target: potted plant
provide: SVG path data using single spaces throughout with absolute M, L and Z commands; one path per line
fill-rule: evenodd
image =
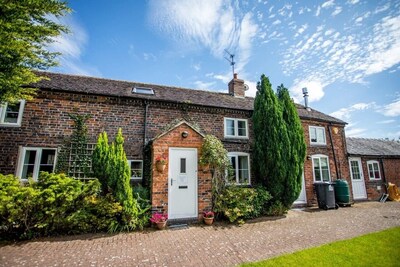
M 203 214 L 203 218 L 206 225 L 211 225 L 213 224 L 214 216 L 214 212 L 210 211 L 205 211 Z
M 167 223 L 168 217 L 168 215 L 161 213 L 155 212 L 150 219 L 151 222 L 156 224 L 158 229 L 161 230 L 165 228 Z
M 162 172 L 163 172 L 167 163 L 167 157 L 162 156 L 158 156 L 156 159 L 156 167 L 157 171 Z

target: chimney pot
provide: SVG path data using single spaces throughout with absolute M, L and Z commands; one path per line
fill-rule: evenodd
M 235 73 L 234 74 L 234 79 L 238 79 L 237 76 L 239 74 Z

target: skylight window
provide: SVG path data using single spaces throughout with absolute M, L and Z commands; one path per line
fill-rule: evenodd
M 154 90 L 152 88 L 140 87 L 135 87 L 132 89 L 132 93 L 143 94 L 150 95 L 154 95 Z

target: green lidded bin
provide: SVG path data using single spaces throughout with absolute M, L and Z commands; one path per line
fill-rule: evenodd
M 343 179 L 337 179 L 335 183 L 335 195 L 336 203 L 340 205 L 341 206 L 349 206 L 351 205 L 350 200 L 350 195 L 349 186 L 347 181 Z

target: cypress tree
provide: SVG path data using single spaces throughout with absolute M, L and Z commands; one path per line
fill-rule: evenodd
M 281 202 L 283 193 L 285 190 L 285 181 L 287 173 L 286 166 L 285 149 L 289 144 L 286 126 L 282 117 L 282 109 L 276 95 L 273 91 L 269 79 L 263 74 L 257 85 L 257 92 L 254 104 L 253 120 L 254 138 L 254 158 L 253 163 L 256 176 L 260 179 L 260 181 L 272 195 L 272 202 Z
M 133 197 L 132 193 L 132 189 L 130 183 L 131 172 L 124 149 L 123 145 L 124 143 L 124 139 L 122 135 L 122 130 L 120 127 L 115 139 L 115 143 L 112 144 L 110 151 L 110 164 L 108 169 L 109 175 L 109 186 L 113 189 L 113 193 L 116 199 L 122 204 L 124 212 L 123 217 L 124 215 L 123 222 L 128 223 L 128 227 L 135 228 L 137 223 L 138 215 L 138 209 L 136 201 Z
M 109 163 L 109 157 L 110 147 L 108 143 L 108 137 L 106 132 L 102 132 L 104 133 L 100 133 L 95 149 L 92 156 L 92 166 L 93 172 L 95 177 L 98 178 L 102 186 L 102 191 L 105 195 L 108 191 L 108 179 L 107 170 Z
M 305 155 L 306 157 L 306 146 L 303 129 L 301 123 L 295 104 L 291 99 L 288 89 L 281 84 L 277 89 L 277 95 L 283 110 L 283 120 L 286 125 L 289 142 L 289 146 L 283 147 L 286 160 L 286 171 L 285 190 L 282 197 L 282 202 L 288 209 L 298 197 L 301 190 L 302 182 L 302 177 Z

